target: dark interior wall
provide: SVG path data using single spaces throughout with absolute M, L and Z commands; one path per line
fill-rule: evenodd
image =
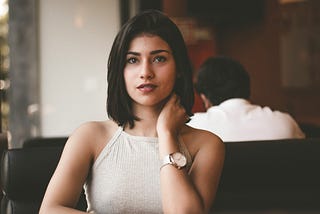
M 250 74 L 252 83 L 252 102 L 263 105 L 267 105 L 273 108 L 288 112 L 294 116 L 299 122 L 306 123 L 314 123 L 320 125 L 320 93 L 319 86 L 311 88 L 292 89 L 283 87 L 282 83 L 281 74 L 280 39 L 281 24 L 280 7 L 277 0 L 269 0 L 265 2 L 265 12 L 263 20 L 261 22 L 239 28 L 230 28 L 218 31 L 217 42 L 219 53 L 228 55 L 237 59 L 245 66 Z
M 223 29 L 220 29 L 217 41 L 217 45 L 220 53 L 234 58 L 241 62 L 246 68 L 250 74 L 251 80 L 252 95 L 251 97 L 252 101 L 264 105 L 270 105 L 274 108 L 285 110 L 286 106 L 283 91 L 281 88 L 280 61 L 279 50 L 279 27 L 280 23 L 277 10 L 279 9 L 275 1 L 267 1 L 265 7 L 265 14 L 262 20 L 256 23 L 239 27 Z

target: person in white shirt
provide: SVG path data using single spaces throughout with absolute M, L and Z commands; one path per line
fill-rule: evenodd
M 249 75 L 243 66 L 238 62 L 230 57 L 222 56 L 208 58 L 200 67 L 195 87 L 201 98 L 207 111 L 195 113 L 188 125 L 193 127 L 210 131 L 219 136 L 224 142 L 237 141 L 272 140 L 276 139 L 299 138 L 305 138 L 305 135 L 293 118 L 287 113 L 272 110 L 268 107 L 264 107 L 252 104 L 249 100 L 250 94 L 250 79 Z

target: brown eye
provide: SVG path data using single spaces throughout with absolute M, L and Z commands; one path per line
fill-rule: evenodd
M 133 57 L 128 59 L 127 58 L 127 62 L 128 64 L 132 64 L 137 63 L 138 60 L 136 58 Z
M 154 58 L 154 62 L 165 62 L 166 61 L 166 57 L 162 56 L 158 56 Z

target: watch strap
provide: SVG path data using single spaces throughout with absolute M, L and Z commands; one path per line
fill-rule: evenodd
M 165 166 L 169 164 L 171 164 L 172 166 L 173 162 L 171 158 L 171 154 L 167 154 L 169 155 L 165 155 L 162 161 L 162 163 L 160 169 Z

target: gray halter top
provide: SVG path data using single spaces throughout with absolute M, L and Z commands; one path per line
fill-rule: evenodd
M 87 211 L 90 213 L 101 214 L 108 213 L 162 213 L 161 197 L 160 192 L 160 166 L 158 138 L 154 137 L 133 136 L 125 132 L 122 127 L 119 127 L 112 138 L 98 156 L 92 167 L 91 172 L 84 186 L 88 207 Z M 180 136 L 179 141 L 180 151 L 186 155 L 188 161 L 187 168 L 188 171 L 192 163 L 192 158 Z

